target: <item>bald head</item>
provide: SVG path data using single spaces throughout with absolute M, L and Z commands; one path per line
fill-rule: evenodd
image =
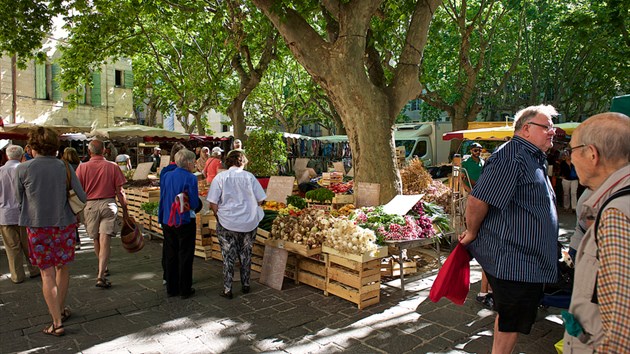
M 630 118 L 624 114 L 611 112 L 607 112 L 592 116 L 576 128 L 573 134 L 574 146 L 579 144 L 592 145 L 596 148 L 603 163 L 614 165 L 624 165 L 630 162 L 630 143 L 627 142 L 630 138 Z
M 92 156 L 93 155 L 103 155 L 104 149 L 104 144 L 101 140 L 95 139 L 97 140 L 92 140 L 89 144 L 88 148 Z

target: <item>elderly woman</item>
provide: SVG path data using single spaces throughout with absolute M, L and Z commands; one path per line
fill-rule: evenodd
M 203 170 L 202 169 L 203 174 L 206 178 L 207 185 L 210 185 L 215 177 L 218 173 L 218 171 L 222 166 L 221 155 L 223 151 L 220 147 L 214 147 L 212 150 L 212 155 L 207 161 Z
M 167 293 L 168 297 L 180 295 L 182 299 L 187 299 L 195 293 L 195 289 L 191 287 L 196 230 L 195 212 L 201 211 L 202 204 L 199 198 L 197 177 L 192 173 L 195 169 L 196 155 L 191 150 L 183 149 L 174 154 L 177 168 L 163 175 L 161 181 L 161 189 L 159 205 L 159 219 L 163 226 L 164 244 L 164 252 L 163 252 Z M 184 203 L 175 203 L 182 200 L 177 195 L 184 194 L 188 197 L 189 209 L 182 211 L 179 207 Z
M 241 266 L 240 275 L 243 293 L 248 293 L 250 289 L 251 255 L 257 227 L 264 214 L 260 206 L 266 196 L 260 184 L 252 174 L 244 170 L 247 160 L 242 151 L 233 150 L 226 159 L 228 170 L 216 176 L 212 182 L 207 198 L 210 203 L 210 207 L 217 217 L 217 233 L 221 248 L 223 260 L 224 287 L 220 295 L 229 299 L 233 298 L 232 289 L 233 270 L 237 255 L 239 257 Z
M 66 164 L 55 157 L 59 146 L 58 134 L 50 128 L 38 127 L 30 130 L 28 143 L 31 147 L 34 158 L 17 166 L 18 183 L 18 200 L 21 206 L 19 224 L 26 227 L 29 244 L 31 263 L 39 267 L 41 271 L 43 295 L 53 322 L 42 331 L 46 334 L 56 336 L 65 335 L 63 323 L 70 315 L 69 309 L 65 307 L 65 303 L 69 282 L 68 264 L 74 260 L 74 254 L 76 217 L 67 201 L 67 173 L 70 173 L 71 186 L 82 201 L 86 202 L 86 195 L 73 169 L 66 169 Z

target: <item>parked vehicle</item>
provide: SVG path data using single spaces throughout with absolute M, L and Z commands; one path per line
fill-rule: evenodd
M 452 122 L 419 122 L 417 123 L 396 124 L 394 135 L 396 147 L 404 146 L 405 150 L 405 158 L 408 160 L 417 157 L 423 160 L 425 166 L 432 166 L 447 163 L 450 149 L 450 142 L 442 140 L 442 134 L 452 130 Z

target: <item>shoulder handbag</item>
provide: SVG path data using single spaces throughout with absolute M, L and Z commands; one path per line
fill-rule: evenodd
M 80 213 L 85 207 L 85 203 L 79 199 L 76 193 L 71 186 L 71 176 L 70 167 L 67 161 L 63 160 L 66 168 L 66 175 L 67 199 L 70 206 L 72 210 L 75 215 Z

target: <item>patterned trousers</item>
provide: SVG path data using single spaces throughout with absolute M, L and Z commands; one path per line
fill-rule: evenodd
M 231 292 L 234 270 L 234 265 L 238 256 L 240 263 L 240 276 L 242 286 L 250 286 L 251 259 L 252 249 L 256 234 L 256 229 L 250 232 L 237 232 L 228 230 L 217 223 L 217 235 L 221 248 L 223 260 L 224 292 Z

